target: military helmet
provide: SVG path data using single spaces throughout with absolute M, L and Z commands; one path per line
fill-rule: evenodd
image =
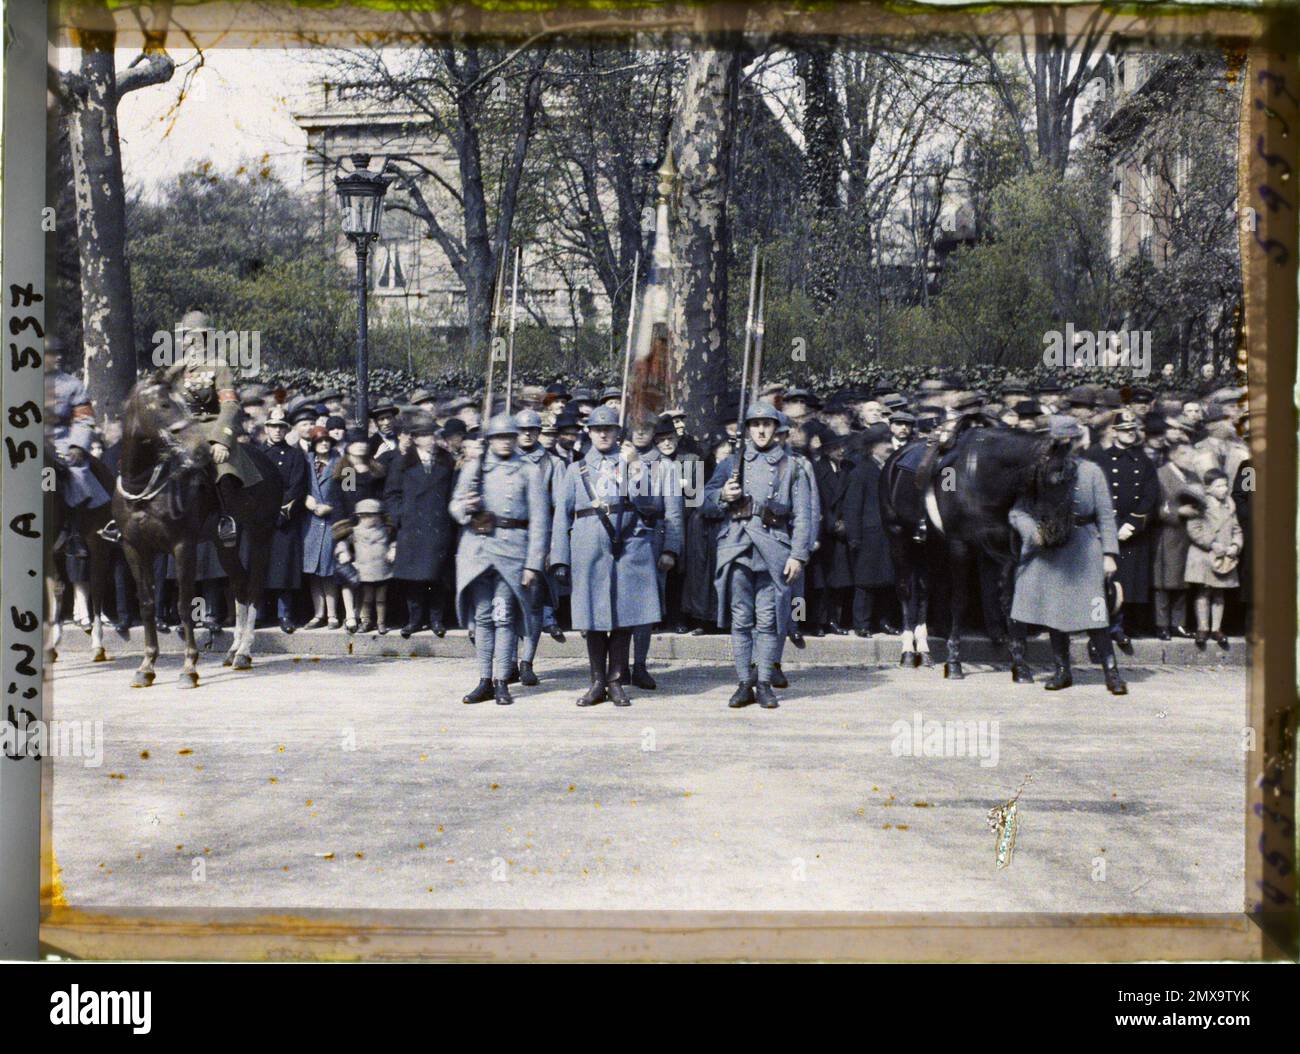
M 751 404 L 748 409 L 745 416 L 745 424 L 758 420 L 769 420 L 780 423 L 780 413 L 767 402 L 758 401 Z
M 587 417 L 586 424 L 588 428 L 601 427 L 620 427 L 618 411 L 613 407 L 601 405 L 595 408 Z
M 502 413 L 495 416 L 491 419 L 483 433 L 485 437 L 490 438 L 496 436 L 517 435 L 520 427 L 515 417 L 509 414 Z
M 537 411 L 530 409 L 524 409 L 515 415 L 515 423 L 518 430 L 531 429 L 541 429 L 543 426 L 543 421 L 541 416 Z

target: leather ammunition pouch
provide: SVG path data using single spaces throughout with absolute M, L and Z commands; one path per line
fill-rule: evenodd
M 493 534 L 497 525 L 497 518 L 495 514 L 487 510 L 480 510 L 470 515 L 469 525 L 472 532 L 477 535 L 488 536 Z

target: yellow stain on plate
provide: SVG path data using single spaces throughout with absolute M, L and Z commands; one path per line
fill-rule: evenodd
M 188 756 L 193 754 L 193 750 L 190 748 L 182 748 L 177 752 L 179 756 Z
M 269 782 L 273 784 L 278 783 L 278 778 L 274 776 L 269 778 Z
M 150 757 L 150 752 L 147 750 L 142 750 L 139 755 L 142 760 L 148 760 Z

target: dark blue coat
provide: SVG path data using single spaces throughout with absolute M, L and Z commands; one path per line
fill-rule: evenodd
M 281 443 L 267 444 L 264 451 L 276 467 L 282 484 L 282 512 L 271 540 L 271 550 L 267 569 L 266 588 L 273 590 L 297 589 L 301 585 L 302 563 L 302 529 L 303 503 L 308 487 L 308 465 L 300 446 Z
M 847 531 L 847 540 L 852 563 L 853 585 L 860 587 L 882 587 L 894 584 L 895 574 L 880 510 L 880 491 L 881 467 L 868 453 L 849 475 L 843 505 L 843 516 Z
M 317 503 L 330 506 L 332 512 L 322 517 L 313 511 L 304 509 L 302 523 L 303 573 L 329 577 L 334 571 L 334 544 L 331 533 L 334 511 L 339 505 L 342 493 L 339 480 L 334 471 L 340 460 L 339 453 L 330 453 L 319 475 L 316 470 L 314 453 L 307 458 L 308 493 Z
M 449 506 L 452 495 L 455 474 L 453 458 L 445 449 L 434 447 L 428 471 L 413 446 L 404 454 L 394 456 L 387 464 L 387 480 L 385 486 L 384 509 L 396 529 L 397 554 L 392 577 L 419 582 L 432 582 L 444 571 L 453 535 Z

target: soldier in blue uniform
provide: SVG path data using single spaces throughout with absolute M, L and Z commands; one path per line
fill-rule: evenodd
M 518 639 L 531 633 L 535 603 L 530 594 L 540 583 L 549 535 L 549 500 L 541 473 L 533 462 L 523 459 L 514 451 L 518 427 L 510 414 L 494 416 L 484 431 L 487 448 L 461 468 L 450 505 L 451 516 L 464 527 L 456 552 L 457 605 L 462 624 L 474 623 L 480 682 L 462 701 L 470 705 L 494 698 L 499 706 L 513 703 L 508 684 L 515 661 Z
M 633 489 L 633 502 L 644 523 L 651 528 L 661 611 L 667 612 L 666 599 L 667 575 L 675 566 L 684 543 L 684 501 L 678 469 L 655 445 L 655 419 L 647 417 L 636 421 L 629 431 L 627 456 L 640 462 L 647 470 Z M 658 686 L 646 668 L 653 627 L 647 624 L 636 628 L 633 635 L 630 681 L 635 687 L 653 691 Z
M 539 442 L 543 424 L 541 415 L 530 409 L 524 409 L 514 416 L 518 431 L 516 445 L 517 455 L 521 460 L 534 466 L 541 477 L 546 498 L 546 516 L 548 529 L 553 512 L 555 491 L 567 463 L 552 454 Z M 555 620 L 556 588 L 552 576 L 544 574 L 536 587 L 528 593 L 532 608 L 532 624 L 529 633 L 519 643 L 518 679 L 524 686 L 536 686 L 538 682 L 534 668 L 534 662 L 541 635 L 544 631 L 562 643 L 564 638 Z
M 591 411 L 587 423 L 592 448 L 568 467 L 556 493 L 549 566 L 558 577 L 571 583 L 572 626 L 585 632 L 592 685 L 578 701 L 579 706 L 592 706 L 609 699 L 618 707 L 632 704 L 623 685 L 627 677 L 632 629 L 653 624 L 661 618 L 652 528 L 639 515 L 630 493 L 634 478 L 649 470 L 638 461 L 630 462 L 618 447 L 620 429 L 617 410 L 603 405 Z
M 806 647 L 806 641 L 799 628 L 800 619 L 795 617 L 796 613 L 807 615 L 808 569 L 806 565 L 791 589 L 791 614 L 785 635 L 778 640 L 778 653 L 773 665 L 771 684 L 773 688 L 788 688 L 788 680 L 780 663 L 787 640 L 801 650 Z M 787 455 L 806 478 L 808 499 L 807 506 L 810 528 L 810 538 L 817 539 L 820 533 L 821 507 L 813 464 L 804 455 L 793 450 L 789 442 L 791 425 L 789 418 L 783 411 L 778 411 L 777 441 L 785 447 Z M 815 540 L 810 549 L 816 550 Z
M 807 477 L 775 439 L 780 418 L 773 406 L 760 402 L 751 405 L 745 417 L 741 450 L 720 462 L 706 487 L 705 504 L 723 517 L 719 528 L 716 576 L 720 627 L 730 618 L 733 655 L 739 684 L 728 705 L 739 708 L 757 700 L 762 708 L 776 708 L 779 704 L 772 687 L 773 665 L 780 657 L 780 639 L 786 635 L 791 615 L 792 589 L 807 565 L 812 541 L 809 508 L 811 497 Z

